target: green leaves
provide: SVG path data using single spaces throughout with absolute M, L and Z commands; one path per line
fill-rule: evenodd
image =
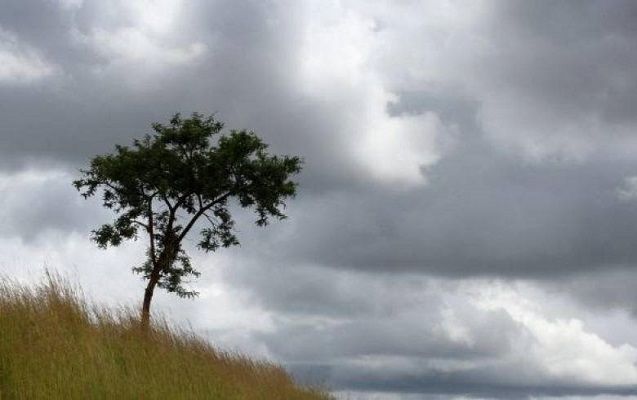
M 233 130 L 227 135 L 221 134 L 224 124 L 209 116 L 194 113 L 187 119 L 176 113 L 167 125 L 152 123 L 153 133 L 133 141 L 131 147 L 116 145 L 113 153 L 94 157 L 87 170 L 81 170 L 82 177 L 72 183 L 85 198 L 101 194 L 102 204 L 115 212 L 117 216 L 113 223 L 103 225 L 94 231 L 92 237 L 99 247 L 118 246 L 124 241 L 137 238 L 140 227 L 148 236 L 148 260 L 134 270 L 170 292 L 174 292 L 181 296 L 190 297 L 197 293 L 183 289 L 182 283 L 187 276 L 199 276 L 180 244 L 196 224 L 201 224 L 198 247 L 207 252 L 240 244 L 234 232 L 234 221 L 227 204 L 234 198 L 241 207 L 252 209 L 256 216 L 255 223 L 260 226 L 267 225 L 271 218 L 284 219 L 285 200 L 295 195 L 297 184 L 290 178 L 301 170 L 302 162 L 298 157 L 269 155 L 267 151 L 268 147 L 253 131 Z

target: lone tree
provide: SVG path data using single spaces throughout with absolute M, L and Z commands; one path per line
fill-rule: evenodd
M 239 244 L 233 228 L 234 222 L 229 205 L 231 199 L 241 207 L 255 210 L 257 226 L 267 225 L 271 218 L 282 219 L 286 217 L 282 210 L 285 206 L 284 200 L 295 195 L 297 184 L 289 178 L 300 171 L 302 161 L 297 157 L 269 155 L 267 146 L 254 132 L 243 130 L 231 130 L 229 135 L 220 134 L 224 125 L 213 117 L 194 113 L 189 118 L 182 118 L 178 113 L 171 119 L 169 125 L 153 124 L 154 133 L 134 141 L 131 147 L 117 145 L 114 153 L 95 157 L 91 161 L 89 169 L 81 170 L 82 177 L 72 183 L 85 198 L 101 193 L 104 206 L 114 211 L 117 216 L 112 223 L 103 225 L 92 232 L 92 238 L 100 248 L 119 245 L 126 239 L 137 239 L 141 229 L 148 237 L 147 260 L 141 265 L 133 268 L 134 272 L 141 274 L 148 282 L 144 294 L 141 319 L 143 329 L 149 326 L 151 301 L 156 286 L 183 297 L 195 297 L 198 293 L 183 287 L 184 277 L 201 275 L 192 265 L 182 245 L 183 241 L 198 221 L 202 222 L 198 247 L 207 252 Z

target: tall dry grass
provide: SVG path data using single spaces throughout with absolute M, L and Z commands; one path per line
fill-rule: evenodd
M 88 305 L 80 291 L 57 277 L 48 276 L 42 284 L 28 287 L 0 277 L 0 400 L 39 399 L 235 399 L 327 400 L 333 398 L 324 391 L 298 386 L 281 367 L 267 362 L 255 361 L 243 356 L 217 351 L 207 342 L 186 331 L 175 330 L 165 322 L 154 326 L 149 333 L 141 333 L 136 314 L 129 310 L 111 310 Z

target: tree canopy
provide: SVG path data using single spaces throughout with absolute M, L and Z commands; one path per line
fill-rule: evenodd
M 73 183 L 85 198 L 100 194 L 104 206 L 114 211 L 117 216 L 112 223 L 105 224 L 92 232 L 92 239 L 101 247 L 118 246 L 125 240 L 138 238 L 141 232 L 148 237 L 147 261 L 133 270 L 148 280 L 142 311 L 142 321 L 148 324 L 150 305 L 155 285 L 184 297 L 196 296 L 197 292 L 188 289 L 182 284 L 187 276 L 199 276 L 182 245 L 184 239 L 196 225 L 200 228 L 198 247 L 207 252 L 239 244 L 234 228 L 234 220 L 229 206 L 232 199 L 241 207 L 252 209 L 256 215 L 256 225 L 265 226 L 273 219 L 284 219 L 285 200 L 295 195 L 298 184 L 290 179 L 301 170 L 302 161 L 299 157 L 270 155 L 266 144 L 252 131 L 232 130 L 227 135 L 221 133 L 225 125 L 211 116 L 194 113 L 187 119 L 178 114 L 174 115 L 168 124 L 152 123 L 153 133 L 133 141 L 132 146 L 116 145 L 114 153 L 97 156 L 91 160 L 89 169 L 81 170 L 82 177 Z

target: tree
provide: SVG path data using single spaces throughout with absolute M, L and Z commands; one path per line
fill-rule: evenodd
M 135 140 L 131 147 L 116 145 L 114 153 L 93 157 L 87 170 L 80 170 L 82 177 L 72 183 L 85 199 L 101 192 L 103 205 L 116 213 L 113 223 L 103 225 L 92 232 L 92 238 L 100 248 L 119 245 L 126 239 L 137 239 L 141 229 L 148 238 L 147 259 L 142 265 L 132 268 L 148 281 L 144 294 L 141 316 L 142 328 L 147 329 L 150 319 L 150 308 L 154 290 L 158 286 L 181 297 L 195 297 L 198 293 L 182 286 L 188 276 L 198 277 L 200 273 L 193 266 L 181 243 L 199 222 L 203 222 L 200 232 L 198 247 L 207 252 L 239 244 L 230 207 L 231 200 L 241 207 L 255 210 L 257 226 L 267 225 L 271 218 L 284 219 L 285 199 L 295 196 L 297 184 L 290 177 L 300 172 L 302 161 L 297 157 L 271 155 L 266 152 L 268 147 L 254 132 L 243 130 L 231 130 L 229 135 L 220 134 L 224 125 L 213 117 L 194 113 L 188 119 L 176 114 L 167 125 L 152 123 L 154 133 Z

